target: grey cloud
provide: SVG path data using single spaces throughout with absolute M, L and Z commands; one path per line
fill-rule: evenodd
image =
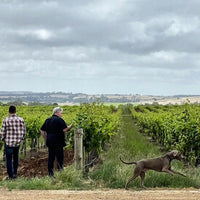
M 6 78 L 10 72 L 13 72 L 13 80 L 20 81 L 18 86 L 23 87 L 22 80 L 26 81 L 27 74 L 30 78 L 30 89 L 40 90 L 36 83 L 44 84 L 43 90 L 45 90 L 44 81 L 51 86 L 46 86 L 47 90 L 59 88 L 59 84 L 54 85 L 49 83 L 55 76 L 60 75 L 60 85 L 72 85 L 74 91 L 78 91 L 77 87 L 85 86 L 84 91 L 95 93 L 95 85 L 97 86 L 96 91 L 114 91 L 125 92 L 129 91 L 134 92 L 132 85 L 134 85 L 137 93 L 148 91 L 158 93 L 165 88 L 170 92 L 171 83 L 177 84 L 177 90 L 183 91 L 178 84 L 186 82 L 189 86 L 193 85 L 192 76 L 197 77 L 200 60 L 199 52 L 200 50 L 199 36 L 200 32 L 200 21 L 199 12 L 200 2 L 196 0 L 186 1 L 176 0 L 163 1 L 151 0 L 117 0 L 102 1 L 96 0 L 92 1 L 86 0 L 65 1 L 65 0 L 10 0 L 0 2 L 0 42 L 1 46 L 0 55 L 0 76 L 5 78 L 4 83 L 6 83 Z M 171 93 L 175 92 L 172 86 Z M 117 82 L 120 80 L 121 85 Z M 106 86 L 110 85 L 110 89 Z M 154 87 L 160 85 L 158 88 Z

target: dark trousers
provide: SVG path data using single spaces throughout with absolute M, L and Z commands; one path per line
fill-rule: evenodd
M 5 144 L 6 160 L 7 172 L 9 176 L 9 178 L 13 178 L 13 175 L 17 176 L 15 175 L 17 175 L 17 171 L 19 163 L 19 146 L 17 147 L 10 147 L 6 145 Z
M 59 171 L 63 169 L 63 161 L 64 157 L 63 152 L 63 146 L 58 145 L 54 144 L 55 145 L 48 145 L 48 172 L 49 176 L 53 176 L 54 175 L 53 171 L 55 158 L 57 159 L 57 168 Z

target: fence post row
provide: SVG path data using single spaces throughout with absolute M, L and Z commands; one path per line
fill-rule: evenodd
M 83 170 L 84 160 L 84 158 L 83 153 L 84 155 L 83 148 L 83 129 L 81 128 L 77 129 L 75 129 L 74 134 L 74 154 L 75 164 L 75 168 L 78 170 Z

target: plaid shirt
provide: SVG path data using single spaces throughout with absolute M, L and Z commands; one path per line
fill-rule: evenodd
M 1 131 L 1 138 L 6 144 L 7 145 L 11 147 L 16 147 L 20 145 L 21 141 L 25 138 L 26 134 L 26 129 L 25 124 L 23 118 L 20 117 L 16 115 L 11 115 L 7 117 L 3 120 Z

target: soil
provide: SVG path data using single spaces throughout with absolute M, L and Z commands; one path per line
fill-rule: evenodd
M 34 152 L 34 151 L 29 153 L 24 159 L 20 159 L 20 162 L 18 170 L 18 176 L 29 177 L 40 177 L 45 176 L 48 174 L 47 170 L 48 154 L 47 150 L 43 150 L 45 151 Z M 64 153 L 64 167 L 68 165 L 71 165 L 73 162 L 74 155 L 73 150 L 65 150 Z M 5 162 L 1 162 L 0 165 L 0 180 L 1 180 L 7 176 L 6 164 Z M 56 168 L 56 160 L 55 162 L 55 170 Z

